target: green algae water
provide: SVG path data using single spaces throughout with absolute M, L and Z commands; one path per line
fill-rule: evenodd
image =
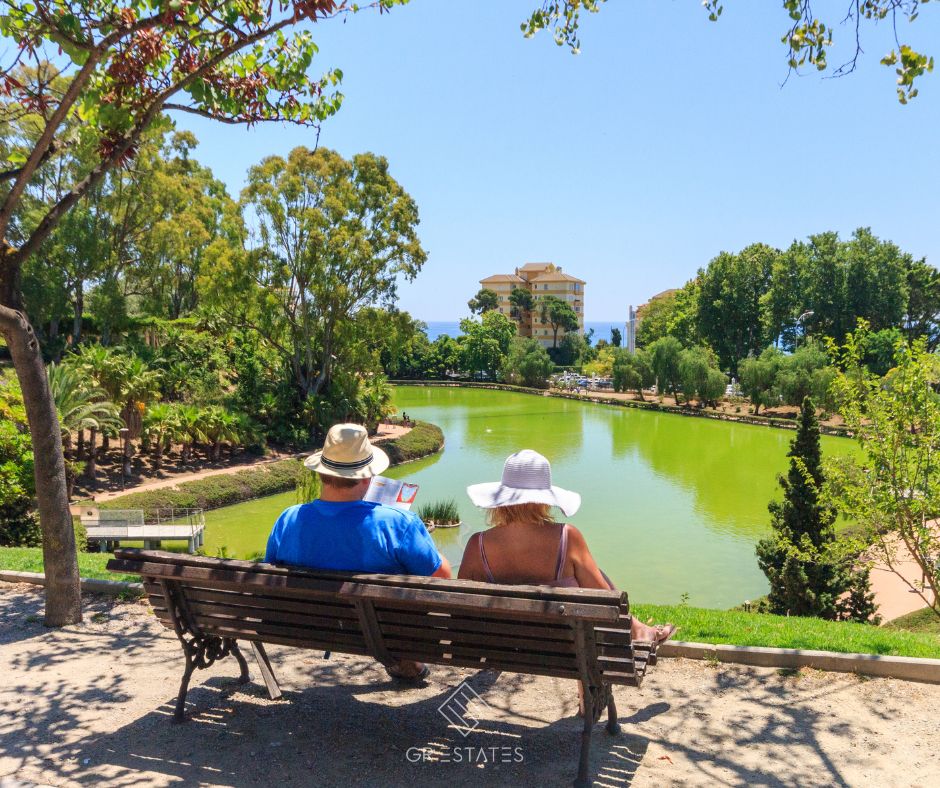
M 767 503 L 780 494 L 775 477 L 787 468 L 786 453 L 794 433 L 777 429 L 508 392 L 457 388 L 397 387 L 395 405 L 411 417 L 436 423 L 445 433 L 446 447 L 440 455 L 391 469 L 387 474 L 420 484 L 418 503 L 449 498 L 457 499 L 463 525 L 458 529 L 438 529 L 433 535 L 440 549 L 456 567 L 470 534 L 485 527 L 484 513 L 471 505 L 464 489 L 470 483 L 499 480 L 504 459 L 518 449 L 532 448 L 551 459 L 554 483 L 582 494 L 582 508 L 569 521 L 582 530 L 599 565 L 636 602 L 674 604 L 687 597 L 692 606 L 727 608 L 766 593 L 767 583 L 756 562 L 753 545 L 769 531 Z M 288 493 L 207 512 L 206 550 L 211 555 L 224 545 L 232 556 L 247 557 L 263 551 L 267 533 L 280 511 L 295 502 L 294 493 Z M 824 455 L 853 452 L 854 444 L 846 439 L 823 437 Z

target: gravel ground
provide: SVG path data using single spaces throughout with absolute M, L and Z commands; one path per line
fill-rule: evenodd
M 261 684 L 236 685 L 237 666 L 231 658 L 195 675 L 189 697 L 190 721 L 178 726 L 171 723 L 172 706 L 183 665 L 176 637 L 160 626 L 146 605 L 88 597 L 85 624 L 56 631 L 42 628 L 42 592 L 23 586 L 0 587 L 0 785 L 178 785 L 467 786 L 490 785 L 539 786 L 569 785 L 576 771 L 580 726 L 572 681 L 436 668 L 426 688 L 397 691 L 370 660 L 273 647 L 268 650 L 285 692 L 282 700 L 269 701 Z M 742 785 L 779 786 L 937 786 L 940 782 L 940 686 L 804 671 L 800 673 L 664 659 L 648 676 L 642 689 L 617 688 L 623 734 L 610 738 L 598 724 L 590 753 L 596 786 Z M 472 706 L 480 724 L 465 737 L 437 710 L 465 679 L 484 701 Z

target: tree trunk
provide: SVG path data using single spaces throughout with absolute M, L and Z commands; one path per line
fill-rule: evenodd
M 23 394 L 33 448 L 35 481 L 40 519 L 46 587 L 45 626 L 58 626 L 79 623 L 82 619 L 79 576 L 74 529 L 67 496 L 65 464 L 63 454 L 60 428 L 38 342 L 24 313 L 0 305 L 0 324 L 11 354 Z M 5 303 L 18 307 L 21 301 L 18 284 L 8 280 L 0 295 Z M 12 280 L 15 274 L 7 269 L 6 274 Z
M 154 461 L 154 470 L 159 471 L 162 467 L 162 461 L 164 449 L 164 445 L 163 436 L 161 435 L 157 441 L 155 446 Z
M 86 473 L 93 486 L 95 482 L 97 450 L 97 428 L 89 428 L 89 441 L 87 455 Z
M 85 429 L 79 429 L 77 434 L 76 453 L 76 459 L 80 461 L 84 455 L 85 445 Z
M 79 282 L 76 287 L 74 306 L 73 328 L 72 335 L 72 346 L 75 347 L 80 343 L 81 339 L 83 315 L 84 297 L 83 283 Z

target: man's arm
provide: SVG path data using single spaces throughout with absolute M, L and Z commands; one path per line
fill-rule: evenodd
M 448 579 L 452 578 L 452 568 L 447 558 L 440 554 L 441 562 L 441 566 L 430 576 L 439 578 Z

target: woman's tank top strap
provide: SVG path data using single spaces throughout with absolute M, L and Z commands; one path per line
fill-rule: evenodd
M 568 524 L 563 524 L 559 544 L 555 581 L 559 581 L 563 580 L 563 574 L 566 562 L 568 541 Z
M 484 545 L 484 533 L 480 532 L 478 535 L 478 541 L 481 560 L 484 571 L 488 582 L 493 583 L 497 582 L 494 577 L 487 560 Z

